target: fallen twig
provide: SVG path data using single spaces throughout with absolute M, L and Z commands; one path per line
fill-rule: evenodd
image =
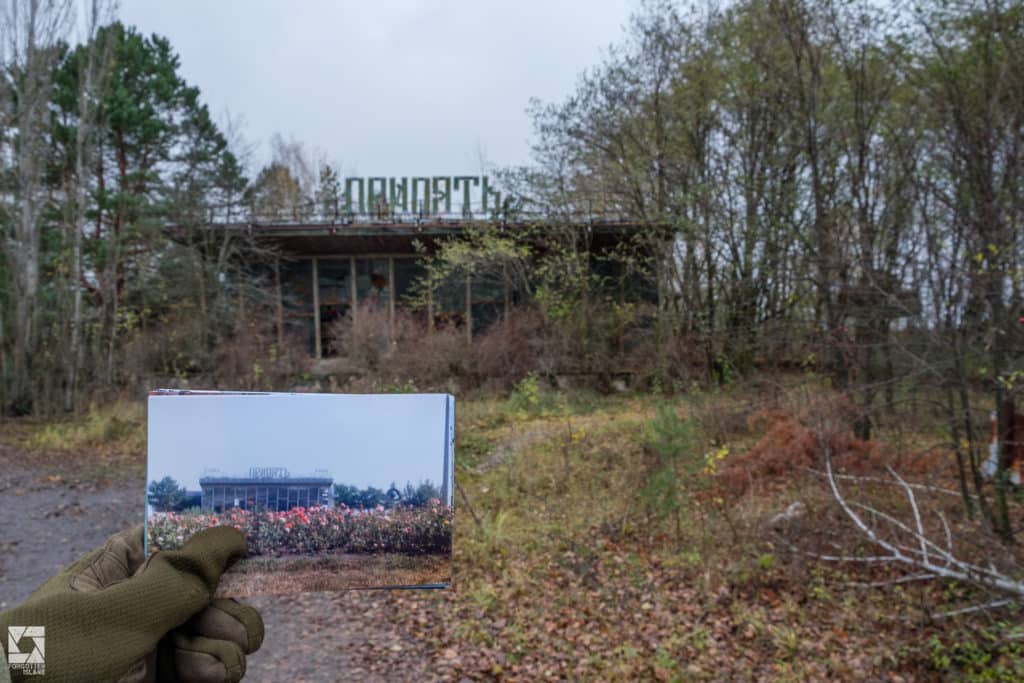
M 1024 583 L 1000 572 L 991 565 L 987 568 L 961 560 L 928 539 L 925 534 L 911 486 L 893 473 L 908 497 L 915 514 L 916 531 L 892 516 L 864 504 L 848 501 L 840 490 L 832 466 L 831 449 L 825 441 L 822 445 L 825 456 L 827 479 L 834 499 L 850 520 L 870 542 L 888 553 L 888 561 L 903 564 L 943 578 L 954 579 L 999 590 L 1012 595 L 1024 597 Z M 883 538 L 860 517 L 855 508 L 859 508 L 888 522 L 894 527 L 908 535 L 919 547 L 915 549 Z M 943 564 L 938 564 L 933 558 L 938 558 Z M 882 561 L 876 557 L 871 561 Z M 820 558 L 829 559 L 827 555 Z
M 983 604 L 935 614 L 931 615 L 931 619 L 936 619 L 947 618 L 980 611 L 984 611 L 1015 604 L 1014 600 L 1003 599 Z
M 834 474 L 834 477 L 839 480 L 845 480 L 861 482 L 877 483 L 891 486 L 901 486 L 898 482 L 881 477 L 857 475 L 838 474 Z M 962 498 L 962 493 L 958 491 L 941 487 L 923 484 L 905 482 L 906 485 L 913 489 L 934 493 L 939 493 Z M 827 478 L 828 474 L 819 470 L 809 467 L 799 468 L 820 477 Z M 972 499 L 977 497 L 973 494 L 969 494 Z
M 883 581 L 865 582 L 844 582 L 844 585 L 860 587 L 884 587 L 892 585 L 897 585 L 937 578 L 936 574 L 928 573 L 914 574 L 908 575 L 895 579 Z

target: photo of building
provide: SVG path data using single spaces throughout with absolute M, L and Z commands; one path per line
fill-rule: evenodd
M 180 549 L 193 534 L 211 527 L 229 525 L 245 534 L 249 557 L 235 564 L 220 582 L 220 595 L 233 596 L 394 586 L 445 587 L 451 580 L 453 501 L 454 398 L 445 394 L 364 395 L 157 390 L 149 395 L 146 528 L 147 552 Z
M 198 479 L 201 490 L 201 509 L 205 512 L 221 512 L 233 508 L 244 510 L 258 510 L 282 512 L 298 507 L 333 507 L 334 501 L 332 493 L 333 479 L 328 476 L 292 476 L 285 468 L 262 468 L 252 467 L 248 476 L 205 476 Z

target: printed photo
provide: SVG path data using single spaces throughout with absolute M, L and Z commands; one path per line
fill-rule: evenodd
M 250 557 L 237 563 L 222 579 L 218 595 L 232 596 L 389 587 L 447 587 L 451 580 L 454 398 L 441 394 L 364 395 L 240 393 L 160 390 L 149 395 L 146 512 L 147 552 L 178 549 L 198 530 L 219 525 L 232 525 L 246 536 Z

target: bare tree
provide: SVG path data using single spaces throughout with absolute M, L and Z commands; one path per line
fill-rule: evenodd
M 48 108 L 53 67 L 56 62 L 58 43 L 68 32 L 72 15 L 70 0 L 8 0 L 3 5 L 0 23 L 9 90 L 8 106 L 15 129 L 11 137 L 14 172 L 13 238 L 8 245 L 14 272 L 13 361 L 9 407 L 17 412 L 31 411 L 34 394 L 32 385 L 31 364 L 37 341 L 37 310 L 40 282 L 40 249 L 41 217 L 46 200 L 43 176 L 47 154 Z
M 75 142 L 75 164 L 67 199 L 67 229 L 70 237 L 71 253 L 68 281 L 72 296 L 70 316 L 69 346 L 66 363 L 63 404 L 66 411 L 74 410 L 76 402 L 80 369 L 84 361 L 83 324 L 82 250 L 84 233 L 87 228 L 88 185 L 95 143 L 94 135 L 99 113 L 99 103 L 107 69 L 108 51 L 96 38 L 99 28 L 112 19 L 116 6 L 113 0 L 89 0 L 83 26 L 81 40 L 85 50 L 85 59 L 80 63 L 77 128 Z

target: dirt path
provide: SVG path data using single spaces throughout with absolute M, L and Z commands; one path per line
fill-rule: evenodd
M 559 424 L 542 424 L 522 430 L 511 430 L 495 447 L 486 460 L 479 467 L 480 471 L 488 471 L 499 467 L 516 456 L 520 451 L 533 446 L 551 437 L 556 430 L 564 427 Z
M 493 449 L 478 467 L 478 471 L 483 472 L 499 468 L 522 452 L 535 447 L 545 441 L 552 439 L 571 437 L 572 431 L 589 429 L 608 420 L 608 416 L 603 414 L 593 414 L 589 415 L 576 415 L 570 418 L 549 418 L 526 426 L 514 425 L 502 428 L 496 431 L 498 440 Z
M 432 680 L 431 662 L 436 655 L 432 648 L 397 628 L 390 618 L 396 597 L 385 591 L 352 591 L 341 593 L 311 593 L 287 596 L 262 596 L 245 599 L 261 611 L 267 629 L 263 648 L 250 658 L 245 682 L 277 682 L 285 680 L 297 683 L 368 680 L 381 681 Z M 40 459 L 26 466 L 24 456 L 8 446 L 0 446 L 0 611 L 18 604 L 61 567 L 103 543 L 107 536 L 142 520 L 143 479 L 98 480 L 85 473 L 80 479 L 63 469 L 60 477 Z
M 62 567 L 103 542 L 110 534 L 142 521 L 142 481 L 116 483 L 65 478 L 52 474 L 52 469 L 41 467 L 26 467 L 17 463 L 17 453 L 8 446 L 0 446 L 0 537 L 0 609 L 6 609 L 24 600 L 36 587 Z

